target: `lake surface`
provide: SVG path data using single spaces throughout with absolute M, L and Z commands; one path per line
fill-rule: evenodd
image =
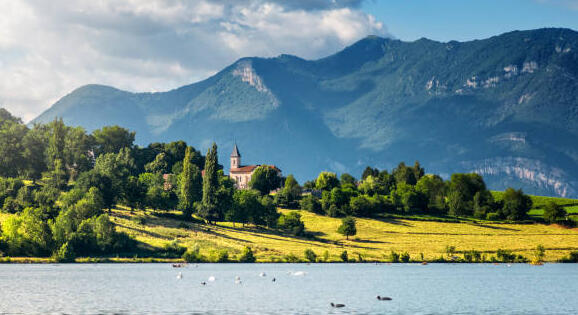
M 167 264 L 96 264 L 24 265 L 9 264 L 0 266 L 0 313 L 137 314 L 385 314 L 578 314 L 578 264 L 547 264 L 543 266 L 475 264 L 432 264 L 424 266 L 415 264 L 210 264 L 189 265 L 185 268 L 173 268 Z M 347 307 L 334 310 L 329 302 L 342 303 Z M 393 297 L 393 301 L 377 301 L 376 295 Z M 242 283 L 234 283 L 238 275 Z M 209 281 L 209 277 L 215 277 L 215 281 Z M 176 277 L 180 271 L 182 278 Z

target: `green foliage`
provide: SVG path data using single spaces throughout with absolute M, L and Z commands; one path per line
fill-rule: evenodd
M 144 166 L 146 172 L 164 174 L 169 172 L 169 167 L 166 154 L 164 152 L 160 152 L 155 158 L 155 160 L 149 163 Z
M 182 257 L 186 262 L 191 263 L 197 263 L 202 262 L 204 261 L 204 257 L 200 254 L 200 250 L 198 246 L 196 245 L 186 250 Z
M 408 263 L 410 260 L 410 254 L 407 252 L 403 252 L 400 256 L 399 258 L 402 263 Z
M 486 220 L 491 221 L 497 221 L 501 219 L 501 217 L 499 213 L 495 212 L 490 212 L 492 213 L 487 213 L 486 218 Z
M 508 250 L 498 249 L 496 253 L 496 257 L 495 258 L 498 262 L 509 263 L 525 263 L 529 261 L 523 256 L 514 254 L 512 251 Z
M 215 251 L 213 254 L 213 262 L 218 263 L 225 263 L 229 262 L 229 254 L 227 250 L 223 249 L 224 250 Z
M 389 257 L 391 263 L 396 263 L 400 262 L 400 254 L 395 252 L 396 251 L 391 250 Z
M 2 236 L 7 248 L 6 253 L 11 256 L 27 256 L 46 257 L 50 254 L 53 244 L 53 237 L 49 226 L 44 217 L 41 209 L 27 208 L 20 214 L 13 216 L 4 222 L 2 229 Z
M 357 234 L 356 223 L 355 219 L 352 217 L 347 217 L 342 219 L 342 224 L 338 227 L 337 232 L 341 234 L 346 236 L 346 239 Z
M 270 193 L 270 191 L 274 190 L 280 187 L 281 179 L 277 170 L 271 166 L 265 165 L 261 165 L 255 169 L 248 184 L 252 189 L 259 191 L 262 195 L 266 195 Z
M 317 258 L 317 256 L 314 251 L 310 249 L 306 249 L 304 252 L 305 259 L 308 261 L 313 263 L 316 262 Z
M 482 255 L 480 251 L 474 250 L 470 250 L 468 251 L 464 251 L 463 256 L 464 254 L 464 260 L 469 263 L 478 262 L 482 262 Z
M 344 251 L 340 254 L 340 259 L 344 262 L 348 262 L 349 260 L 348 256 L 348 252 L 346 250 Z
M 286 214 L 281 214 L 278 220 L 277 227 L 280 229 L 290 233 L 296 236 L 303 236 L 305 233 L 305 228 L 304 224 L 301 220 L 301 215 L 297 212 L 293 211 Z
M 111 153 L 115 154 L 126 148 L 132 148 L 135 137 L 135 132 L 131 132 L 126 129 L 122 128 L 118 126 L 107 126 L 100 129 L 94 130 L 92 134 L 92 138 L 94 139 L 94 151 L 97 156 L 104 154 Z
M 192 163 L 192 156 L 193 152 L 191 147 L 187 147 L 183 163 L 183 169 L 179 179 L 179 207 L 183 212 L 184 217 L 187 219 L 192 215 L 194 208 L 194 203 L 202 200 L 202 178 L 201 173 L 198 167 Z
M 54 256 L 55 261 L 58 262 L 63 263 L 67 263 L 74 262 L 76 256 L 74 250 L 71 245 L 67 242 L 60 247 Z
M 533 263 L 539 263 L 543 262 L 545 255 L 545 253 L 546 251 L 544 246 L 540 244 L 540 245 L 537 246 L 534 252 L 535 257 L 533 261 Z
M 487 189 L 484 181 L 482 177 L 476 173 L 462 174 L 456 173 L 458 174 L 452 174 L 448 189 L 448 198 L 449 214 L 456 216 L 469 216 L 473 215 L 474 205 L 474 196 L 479 192 L 485 192 Z
M 175 240 L 165 244 L 163 248 L 163 254 L 164 256 L 169 258 L 184 257 L 187 251 L 187 248 L 181 245 L 179 241 L 175 239 Z M 195 252 L 195 248 L 194 248 L 190 251 L 192 251 L 191 255 L 198 255 L 198 248 L 196 248 L 196 254 Z
M 219 188 L 219 185 L 217 169 L 218 163 L 217 150 L 217 146 L 214 142 L 212 146 L 208 151 L 206 156 L 203 181 L 203 191 L 202 202 L 199 210 L 199 215 L 209 222 L 213 222 L 222 218 L 223 214 L 218 207 L 218 197 L 217 192 Z
M 509 220 L 520 220 L 526 217 L 528 212 L 532 206 L 532 201 L 529 196 L 525 195 L 521 190 L 515 190 L 512 188 L 508 188 L 505 192 L 503 196 L 503 202 L 504 204 L 501 210 L 501 215 Z
M 314 213 L 319 214 L 323 213 L 323 208 L 322 210 L 321 204 L 318 198 L 310 194 L 305 196 L 301 199 L 300 204 L 301 209 L 309 211 Z
M 275 202 L 280 206 L 291 208 L 295 208 L 299 206 L 299 201 L 301 198 L 302 189 L 297 182 L 293 176 L 294 175 L 289 175 L 285 180 L 285 182 L 283 190 L 276 194 L 275 198 L 279 201 Z
M 565 218 L 567 214 L 565 209 L 561 206 L 552 201 L 548 201 L 544 207 L 544 212 L 543 216 L 545 221 L 549 223 L 554 223 Z
M 296 263 L 300 262 L 300 260 L 295 254 L 291 253 L 290 253 L 286 255 L 285 254 L 284 260 L 288 263 Z
M 321 172 L 317 178 L 315 184 L 316 189 L 330 191 L 334 188 L 339 186 L 339 181 L 336 174 L 331 172 Z
M 571 251 L 566 258 L 561 259 L 560 262 L 567 263 L 578 263 L 578 251 Z
M 244 263 L 253 263 L 257 260 L 256 259 L 251 248 L 246 246 L 247 247 L 244 247 L 241 253 L 239 260 L 239 262 Z

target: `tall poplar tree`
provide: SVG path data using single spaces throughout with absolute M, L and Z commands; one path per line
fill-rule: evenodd
M 202 202 L 199 215 L 211 223 L 212 223 L 218 220 L 222 217 L 220 211 L 219 213 L 217 195 L 219 182 L 218 181 L 217 166 L 218 168 L 217 146 L 214 142 L 212 146 L 208 151 L 206 156 L 203 183 L 203 191 Z
M 183 211 L 183 216 L 187 219 L 189 219 L 194 209 L 194 203 L 201 200 L 202 196 L 202 186 L 203 186 L 201 174 L 197 166 L 192 163 L 193 153 L 191 147 L 187 147 L 183 161 L 183 169 L 180 175 L 179 182 L 180 187 L 179 202 L 179 206 Z

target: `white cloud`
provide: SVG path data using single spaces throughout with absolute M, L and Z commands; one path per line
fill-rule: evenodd
M 336 51 L 368 34 L 386 35 L 385 27 L 371 16 L 360 11 L 358 7 L 362 0 L 239 0 L 235 1 L 217 0 L 122 0 L 80 0 L 72 2 L 67 0 L 3 0 L 0 16 L 0 104 L 26 120 L 32 119 L 65 94 L 82 85 L 92 83 L 106 84 L 131 91 L 155 91 L 166 90 L 206 78 L 239 58 L 246 56 L 275 56 L 285 52 L 307 58 L 318 58 Z

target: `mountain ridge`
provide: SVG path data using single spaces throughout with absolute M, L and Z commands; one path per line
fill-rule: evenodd
M 289 54 L 270 58 L 248 57 L 238 60 L 210 78 L 169 91 L 152 93 L 133 93 L 98 85 L 84 86 L 71 92 L 33 121 L 43 123 L 60 116 L 67 123 L 92 130 L 108 124 L 117 124 L 136 131 L 138 144 L 182 139 L 204 150 L 214 140 L 220 145 L 220 158 L 226 158 L 235 138 L 250 163 L 273 163 L 302 180 L 312 178 L 321 170 L 359 174 L 366 164 L 390 169 L 400 161 L 419 160 L 429 171 L 444 174 L 460 171 L 479 171 L 486 175 L 490 187 L 502 190 L 507 183 L 533 193 L 566 196 L 578 196 L 578 151 L 575 147 L 578 140 L 578 33 L 569 29 L 550 28 L 526 31 L 513 31 L 481 40 L 440 42 L 424 39 L 411 42 L 368 36 L 336 53 L 316 60 L 306 60 Z

